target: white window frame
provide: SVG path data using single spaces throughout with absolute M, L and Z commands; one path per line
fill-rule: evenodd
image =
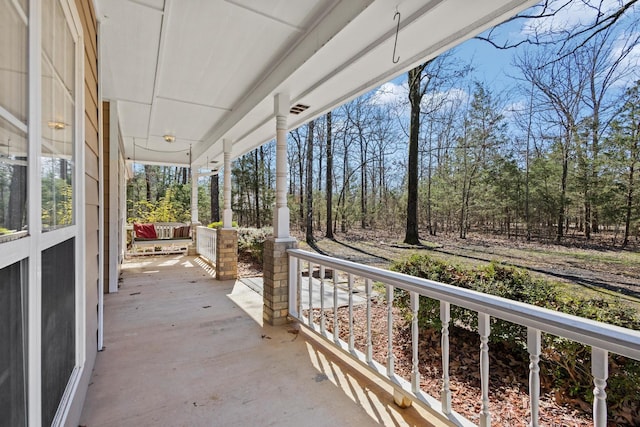
M 24 254 L 28 252 L 23 245 L 16 245 L 14 244 L 3 247 L 1 245 L 13 242 L 13 239 L 4 239 L 0 241 L 0 269 L 8 266 L 16 262 L 16 257 L 23 256 L 17 259 L 18 261 L 25 258 Z M 28 118 L 26 123 L 22 121 L 0 104 L 0 117 L 19 130 L 27 135 L 27 143 L 30 144 L 28 124 Z M 20 17 L 27 30 L 27 47 L 29 47 L 30 28 L 28 16 L 24 12 L 20 4 L 16 1 L 12 0 L 11 3 L 14 10 Z M 27 89 L 27 96 L 31 93 Z M 27 111 L 27 119 L 29 116 L 29 111 Z M 27 219 L 27 227 L 30 226 Z M 31 205 L 27 205 L 29 210 Z M 26 197 L 28 197 L 28 188 Z M 8 261 L 13 260 L 13 262 Z
M 85 263 L 85 178 L 84 157 L 85 153 L 84 104 L 84 44 L 82 22 L 73 0 L 50 0 L 60 3 L 75 43 L 74 120 L 73 130 L 74 140 L 73 204 L 74 208 L 73 224 L 43 233 L 41 215 L 41 164 L 42 82 L 42 31 L 42 9 L 41 0 L 29 0 L 28 13 L 22 18 L 28 23 L 28 127 L 18 120 L 19 128 L 27 131 L 28 146 L 27 167 L 27 216 L 28 236 L 19 239 L 0 243 L 0 269 L 25 259 L 28 267 L 27 280 L 27 336 L 28 354 L 24 356 L 27 368 L 27 418 L 29 426 L 40 426 L 42 414 L 41 389 L 41 357 L 42 335 L 41 325 L 42 303 L 41 299 L 42 285 L 42 251 L 71 238 L 75 238 L 75 366 L 68 382 L 52 425 L 64 425 L 84 371 L 86 359 L 86 306 Z M 0 115 L 14 124 L 17 119 L 3 108 Z

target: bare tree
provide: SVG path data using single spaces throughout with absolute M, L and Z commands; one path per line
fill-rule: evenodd
M 556 54 L 547 58 L 548 62 L 560 60 L 586 45 L 599 34 L 607 31 L 634 12 L 638 0 L 618 0 L 614 2 L 605 2 L 601 0 L 546 0 L 520 13 L 475 38 L 487 42 L 499 49 L 511 49 L 526 45 L 553 45 Z M 503 26 L 516 21 L 524 22 L 527 30 L 520 32 L 506 31 L 508 38 L 503 38 Z M 589 16 L 569 25 L 565 20 L 566 16 L 576 15 L 578 7 L 583 12 L 580 16 Z M 548 25 L 555 19 L 560 20 L 562 25 Z M 547 25 L 538 25 L 542 21 L 547 21 Z M 512 38 L 514 34 L 520 34 Z
M 312 245 L 315 241 L 313 234 L 313 154 L 313 144 L 315 123 L 313 120 L 307 124 L 307 136 L 306 177 L 306 242 Z
M 304 182 L 305 164 L 304 160 L 305 156 L 305 145 L 303 142 L 303 136 L 300 132 L 300 128 L 297 128 L 292 131 L 289 134 L 294 143 L 292 150 L 289 150 L 294 157 L 290 158 L 289 165 L 297 164 L 297 176 L 292 173 L 291 186 L 292 184 L 291 193 L 294 194 L 298 190 L 299 204 L 298 221 L 298 226 L 302 228 L 305 223 L 304 206 Z M 296 190 L 295 183 L 296 178 L 299 186 Z
M 219 175 L 215 174 L 210 176 L 210 198 L 211 222 L 219 222 L 220 220 L 219 192 Z
M 587 81 L 576 52 L 555 61 L 550 61 L 549 57 L 554 54 L 546 50 L 535 55 L 528 54 L 520 55 L 516 60 L 516 65 L 520 70 L 526 80 L 532 84 L 539 91 L 536 95 L 539 102 L 545 105 L 549 114 L 548 121 L 557 126 L 558 133 L 554 139 L 558 145 L 561 156 L 561 175 L 557 224 L 556 240 L 560 241 L 564 235 L 565 219 L 565 211 L 567 207 L 567 191 L 570 155 L 576 142 L 581 103 Z M 554 128 L 549 130 L 554 133 Z
M 619 103 L 618 99 L 610 100 L 609 92 L 623 79 L 629 76 L 632 71 L 632 67 L 626 59 L 637 45 L 640 37 L 637 35 L 618 40 L 618 45 L 614 48 L 615 35 L 611 26 L 596 34 L 583 48 L 583 54 L 579 56 L 587 81 L 585 93 L 583 100 L 591 115 L 586 121 L 587 127 L 586 132 L 588 136 L 583 143 L 584 149 L 581 153 L 589 156 L 585 159 L 581 159 L 584 166 L 581 182 L 583 191 L 584 217 L 584 232 L 587 239 L 591 238 L 591 232 L 598 233 L 599 227 L 597 203 L 600 191 L 599 176 L 602 161 L 599 157 L 602 141 L 602 136 L 608 128 L 614 115 L 615 106 Z
M 420 121 L 421 101 L 428 88 L 428 84 L 422 84 L 423 78 L 428 83 L 430 80 L 429 75 L 423 72 L 432 60 L 408 71 L 409 98 L 411 110 L 410 115 L 409 149 L 408 158 L 408 181 L 407 186 L 408 190 L 407 213 L 407 218 L 404 243 L 415 245 L 420 245 L 418 226 L 418 145 L 420 126 Z
M 407 187 L 408 191 L 407 210 L 407 218 L 404 243 L 420 245 L 418 229 L 418 198 L 419 170 L 418 166 L 419 154 L 419 136 L 421 128 L 421 116 L 429 116 L 435 112 L 447 102 L 446 96 L 442 96 L 444 92 L 451 88 L 455 82 L 467 74 L 470 69 L 467 65 L 461 66 L 454 62 L 451 51 L 418 66 L 408 72 L 408 82 L 410 110 L 409 139 L 408 170 Z M 431 91 L 433 95 L 427 102 L 423 103 L 424 95 Z
M 332 136 L 332 113 L 328 112 L 326 115 L 326 125 L 327 129 L 326 134 L 326 156 L 327 160 L 326 171 L 326 237 L 332 239 L 334 238 L 333 233 L 333 225 L 332 221 L 333 209 L 332 205 L 333 193 L 333 159 Z

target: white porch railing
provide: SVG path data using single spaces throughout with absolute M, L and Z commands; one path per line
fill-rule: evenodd
M 202 226 L 197 226 L 197 250 L 198 254 L 199 254 L 207 259 L 212 263 L 216 263 L 216 253 L 217 231 L 216 229 L 206 227 Z
M 489 357 L 488 339 L 490 332 L 490 317 L 496 317 L 526 327 L 530 367 L 529 381 L 531 417 L 530 426 L 538 426 L 540 382 L 539 375 L 539 361 L 541 349 L 541 331 L 591 346 L 592 350 L 592 373 L 594 385 L 593 419 L 595 427 L 607 427 L 606 389 L 608 375 L 608 352 L 616 353 L 640 361 L 640 332 L 610 325 L 454 286 L 312 253 L 297 249 L 289 250 L 290 315 L 341 349 L 405 395 L 418 402 L 444 421 L 454 425 L 475 425 L 470 421 L 452 410 L 449 383 L 449 340 L 450 306 L 455 305 L 477 312 L 480 338 L 480 377 L 481 381 L 480 426 L 489 426 L 491 421 L 489 409 Z M 418 303 L 420 295 L 439 300 L 442 325 L 442 386 L 439 400 L 421 390 L 418 366 Z M 412 316 L 412 370 L 410 383 L 395 374 L 393 351 L 393 304 L 394 288 L 409 291 Z M 386 285 L 388 331 L 388 356 L 385 367 L 372 358 L 371 302 L 372 284 L 375 280 Z M 364 279 L 366 307 L 366 341 L 364 353 L 354 348 L 352 289 L 356 278 Z M 348 343 L 340 339 L 336 300 L 341 285 L 337 284 L 338 271 L 347 277 L 349 321 Z M 333 332 L 329 333 L 325 327 L 325 299 L 332 294 L 333 301 L 327 301 L 326 306 L 333 306 Z M 303 316 L 303 290 L 308 293 L 308 316 Z M 313 278 L 312 271 L 319 266 L 319 284 Z M 333 279 L 325 279 L 326 268 L 333 269 Z M 315 308 L 320 309 L 320 316 L 312 314 Z M 301 276 L 305 266 L 308 277 Z M 314 280 L 318 286 L 314 290 Z

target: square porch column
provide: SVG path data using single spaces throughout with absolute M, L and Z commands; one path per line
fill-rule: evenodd
M 223 139 L 224 159 L 224 181 L 223 196 L 224 200 L 223 223 L 223 227 L 217 230 L 216 251 L 216 278 L 219 280 L 235 280 L 238 276 L 237 272 L 238 250 L 238 231 L 232 227 L 231 192 L 231 160 L 232 140 Z
M 289 223 L 289 212 L 286 196 L 287 187 L 286 183 L 287 171 L 287 117 L 290 107 L 288 94 L 277 94 L 274 99 L 274 109 L 276 121 L 276 204 L 274 210 L 274 235 L 266 239 L 264 249 L 263 274 L 263 322 L 273 325 L 280 325 L 287 322 L 289 299 L 289 284 L 288 280 L 289 258 L 286 251 L 291 248 L 297 248 L 297 241 L 290 236 Z
M 198 202 L 198 174 L 196 170 L 192 164 L 191 169 L 191 227 L 192 243 L 189 245 L 187 254 L 190 256 L 197 256 L 197 227 L 201 225 L 199 221 Z
M 224 164 L 223 187 L 223 228 L 228 229 L 232 228 L 231 189 L 231 161 L 232 141 L 228 139 L 223 139 Z

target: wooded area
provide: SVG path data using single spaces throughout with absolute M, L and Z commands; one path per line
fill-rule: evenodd
M 355 227 L 387 230 L 408 236 L 406 243 L 418 243 L 419 234 L 455 233 L 463 239 L 470 231 L 503 235 L 508 238 L 557 240 L 573 237 L 589 240 L 605 230 L 612 243 L 622 246 L 637 241 L 640 223 L 636 168 L 640 157 L 640 84 L 637 80 L 638 33 L 606 27 L 585 39 L 565 40 L 561 47 L 542 43 L 518 50 L 513 56 L 514 74 L 508 83 L 517 89 L 508 91 L 503 80 L 497 89 L 473 76 L 474 63 L 461 61 L 453 50 L 410 71 L 407 80 L 390 82 L 289 133 L 289 202 L 292 224 L 312 239 L 314 230 L 331 236 L 333 231 L 345 232 Z M 260 227 L 271 224 L 275 179 L 275 144 L 271 142 L 235 160 L 232 166 L 232 209 L 240 225 Z M 187 170 L 147 166 L 138 170 L 128 197 L 136 202 L 160 200 L 168 192 L 178 203 L 176 220 L 188 220 Z M 217 189 L 217 183 L 200 183 L 200 220 L 206 223 L 217 216 L 211 213 L 210 189 Z

